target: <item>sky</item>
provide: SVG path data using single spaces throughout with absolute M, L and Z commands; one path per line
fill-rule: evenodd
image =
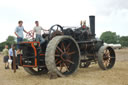
M 24 22 L 23 25 L 26 31 L 28 31 L 32 30 L 35 25 L 34 23 L 36 19 L 37 20 L 39 21 L 41 26 L 45 29 L 49 29 L 52 25 L 57 24 L 59 24 L 63 26 L 80 26 L 80 21 L 82 20 L 86 20 L 88 26 L 89 24 L 89 16 L 91 15 L 95 15 L 96 17 L 96 37 L 101 37 L 99 36 L 103 33 L 101 32 L 109 31 L 116 32 L 118 35 L 123 36 L 128 36 L 127 31 L 128 33 L 128 0 L 0 0 L 0 42 L 2 42 L 6 40 L 9 35 L 11 35 L 15 36 L 14 33 L 15 28 L 18 26 L 18 21 L 21 20 Z

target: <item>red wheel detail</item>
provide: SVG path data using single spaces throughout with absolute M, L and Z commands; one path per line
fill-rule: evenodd
M 59 66 L 61 73 L 64 67 L 65 69 L 65 71 L 69 71 L 69 67 L 71 64 L 75 64 L 74 63 L 72 60 L 71 55 L 75 54 L 77 52 L 73 51 L 70 52 L 70 48 L 69 48 L 71 44 L 72 43 L 67 44 L 67 45 L 63 42 L 61 42 L 59 47 L 58 45 L 57 48 L 55 52 L 56 61 L 57 60 L 58 60 L 60 61 L 56 62 L 56 66 L 58 66 L 58 68 Z
M 33 39 L 34 37 L 34 31 L 32 30 L 30 31 L 26 34 L 26 38 L 29 39 Z

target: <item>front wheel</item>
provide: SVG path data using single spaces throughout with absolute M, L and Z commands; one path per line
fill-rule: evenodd
M 102 46 L 99 50 L 98 53 L 98 63 L 100 68 L 104 70 L 111 69 L 114 65 L 116 60 L 116 56 L 113 48 L 111 47 Z

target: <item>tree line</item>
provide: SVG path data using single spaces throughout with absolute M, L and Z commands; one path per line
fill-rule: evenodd
M 17 39 L 13 36 L 8 36 L 8 39 L 7 37 L 6 41 L 0 43 L 0 51 L 2 51 L 3 50 L 5 45 L 8 45 L 9 47 L 10 48 L 12 44 L 15 44 L 16 43 L 15 39 Z
M 16 44 L 16 37 L 12 36 L 8 36 L 8 39 L 7 37 L 6 41 L 0 43 L 0 51 L 2 51 L 4 49 L 5 45 L 9 45 L 8 46 L 10 49 L 12 44 Z M 29 41 L 26 39 L 24 39 L 24 41 Z
M 117 32 L 105 31 L 107 32 L 103 32 L 100 37 L 100 39 L 104 41 L 105 43 L 112 44 L 121 44 L 123 48 L 124 47 L 128 47 L 128 36 L 120 36 L 115 33 Z

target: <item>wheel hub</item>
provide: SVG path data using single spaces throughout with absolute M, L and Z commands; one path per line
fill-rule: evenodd
M 68 57 L 68 56 L 65 52 L 62 56 L 64 59 L 65 61 Z
M 66 61 L 68 57 L 69 57 L 67 53 L 65 53 L 61 55 L 61 59 L 64 61 Z

